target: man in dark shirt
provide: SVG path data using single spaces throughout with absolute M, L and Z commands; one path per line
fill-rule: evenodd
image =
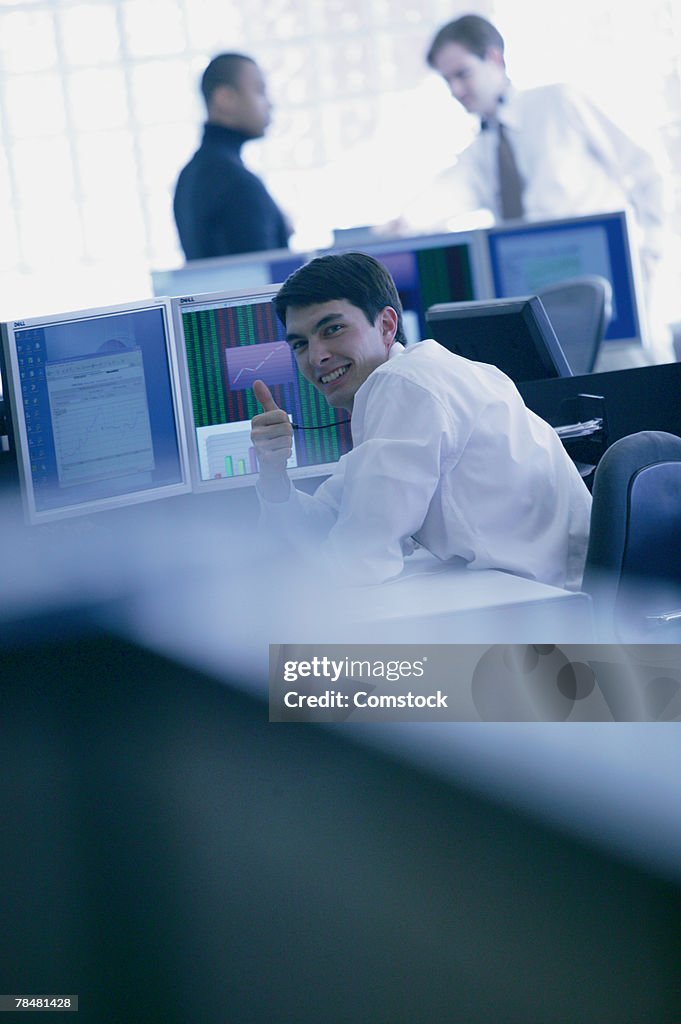
M 263 137 L 270 121 L 271 107 L 262 73 L 252 58 L 239 54 L 221 54 L 212 60 L 202 76 L 201 87 L 207 109 L 207 120 L 201 146 L 179 175 L 174 198 L 174 212 L 181 244 L 187 260 L 198 259 L 287 247 L 290 230 L 284 217 L 260 179 L 246 168 L 241 158 L 241 147 L 247 141 Z

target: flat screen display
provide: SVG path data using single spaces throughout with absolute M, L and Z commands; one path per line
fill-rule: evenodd
M 492 297 L 491 284 L 486 257 L 484 235 L 480 232 L 458 232 L 445 234 L 369 242 L 354 247 L 354 251 L 361 251 L 379 260 L 390 272 L 395 282 L 405 313 L 405 330 L 410 344 L 427 336 L 426 311 L 435 303 L 467 301 Z M 347 246 L 328 251 L 351 251 L 353 247 Z
M 286 410 L 294 426 L 294 445 L 288 467 L 293 477 L 328 475 L 336 461 L 352 447 L 348 413 L 330 408 L 316 389 L 298 374 L 294 357 L 272 303 L 276 288 L 252 292 L 176 297 L 173 302 L 177 333 L 181 342 L 190 461 L 194 490 L 204 491 L 256 483 L 258 468 L 254 449 L 250 440 L 250 421 L 261 409 L 252 391 L 253 382 L 259 378 L 267 383 L 278 406 Z
M 501 370 L 516 383 L 571 375 L 571 371 L 549 320 L 538 298 L 531 296 L 510 300 L 501 299 L 457 304 L 442 304 L 432 307 L 428 313 L 428 320 L 434 338 L 450 351 L 474 361 L 492 364 Z
M 494 291 L 497 297 L 525 296 L 539 293 L 544 286 L 587 275 L 598 275 L 607 279 L 612 287 L 612 317 L 604 341 L 641 341 L 644 329 L 638 298 L 638 267 L 631 248 L 625 212 L 616 212 L 593 216 L 492 228 L 487 233 Z
M 30 522 L 39 523 L 69 515 L 82 514 L 188 491 L 190 486 L 171 311 L 168 302 L 155 301 L 18 321 L 2 325 L 5 354 L 10 389 L 15 443 L 27 514 Z

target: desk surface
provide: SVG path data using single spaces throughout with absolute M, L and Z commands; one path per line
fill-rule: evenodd
M 432 642 L 550 642 L 588 642 L 593 637 L 589 597 L 495 570 L 471 570 L 463 566 L 443 564 L 423 549 L 406 560 L 404 571 L 398 578 L 378 586 L 354 588 L 348 621 L 349 629 L 363 635 L 368 632 L 375 641 L 384 638 L 404 642 L 428 640 Z
M 126 630 L 136 640 L 211 673 L 237 662 L 252 678 L 268 678 L 268 644 L 419 643 L 447 644 L 452 643 L 590 643 L 593 639 L 590 598 L 585 594 L 570 592 L 492 570 L 471 571 L 463 567 L 443 565 L 426 552 L 416 554 L 400 577 L 381 585 L 337 589 L 321 587 L 320 582 L 299 577 L 288 585 L 281 573 L 272 573 L 270 589 L 257 588 L 257 601 L 243 586 L 234 591 L 234 576 L 227 580 L 223 573 L 203 573 L 185 583 L 180 591 L 154 588 L 138 593 L 126 602 Z

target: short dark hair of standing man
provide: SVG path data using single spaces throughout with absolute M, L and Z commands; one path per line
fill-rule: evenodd
M 395 340 L 404 345 L 408 344 L 404 333 L 402 304 L 392 277 L 381 263 L 369 255 L 358 252 L 350 252 L 319 257 L 302 266 L 288 278 L 273 300 L 276 312 L 282 324 L 286 325 L 286 312 L 289 307 L 303 307 L 335 300 L 346 300 L 363 312 L 368 322 L 373 326 L 379 313 L 387 306 L 395 310 L 398 319 Z
M 239 53 L 225 53 L 217 56 L 210 61 L 201 78 L 201 89 L 206 105 L 209 122 L 222 124 L 245 132 L 252 138 L 263 137 L 270 122 L 271 106 L 267 93 L 264 77 L 256 62 L 250 57 Z
M 223 85 L 238 88 L 239 84 L 239 76 L 244 64 L 254 65 L 255 61 L 250 57 L 240 53 L 231 52 L 218 55 L 211 60 L 204 72 L 201 79 L 201 90 L 207 106 L 216 87 Z
M 260 179 L 243 164 L 241 151 L 243 144 L 264 137 L 270 122 L 272 109 L 262 71 L 252 57 L 239 53 L 222 53 L 211 60 L 201 77 L 201 90 L 206 104 L 207 118 L 200 147 L 179 175 L 174 194 L 174 212 L 180 241 L 187 260 L 218 257 L 287 247 L 291 230 L 289 224 Z
M 449 43 L 456 43 L 483 60 L 491 47 L 504 53 L 504 39 L 495 26 L 481 16 L 471 14 L 463 16 L 446 24 L 438 31 L 431 44 L 426 58 L 429 65 L 434 68 L 437 56 L 442 47 Z

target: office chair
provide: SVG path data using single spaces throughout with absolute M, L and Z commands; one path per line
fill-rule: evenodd
M 589 373 L 593 371 L 600 345 L 612 315 L 612 287 L 606 278 L 593 275 L 575 278 L 548 285 L 537 292 L 547 314 L 574 375 Z
M 602 641 L 673 643 L 681 641 L 681 437 L 661 431 L 642 431 L 620 439 L 605 452 L 595 472 L 590 535 L 583 586 L 593 599 L 598 639 Z

